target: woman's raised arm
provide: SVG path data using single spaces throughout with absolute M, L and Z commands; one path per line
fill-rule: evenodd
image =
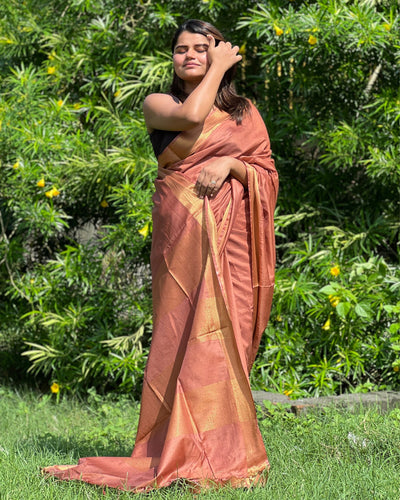
M 154 129 L 177 131 L 181 131 L 189 129 L 203 122 L 213 106 L 218 89 L 225 72 L 242 58 L 238 53 L 239 47 L 233 46 L 228 42 L 221 42 L 215 47 L 215 40 L 211 35 L 207 35 L 208 43 L 207 57 L 209 66 L 208 70 L 200 83 L 196 86 L 183 103 L 177 101 L 173 96 L 166 94 L 151 94 L 144 99 L 143 109 L 146 125 L 150 132 Z

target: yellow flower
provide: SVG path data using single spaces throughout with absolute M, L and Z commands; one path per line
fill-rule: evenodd
M 58 188 L 53 187 L 52 189 L 46 192 L 45 193 L 46 197 L 51 198 L 58 196 L 60 193 L 61 192 L 56 189 Z
M 317 38 L 315 36 L 311 35 L 310 34 L 308 41 L 309 44 L 313 46 L 317 43 Z
M 55 74 L 56 70 L 57 69 L 53 66 L 50 66 L 49 68 L 48 66 L 47 73 L 51 75 L 51 74 Z
M 336 308 L 340 301 L 340 297 L 332 295 L 328 295 L 330 296 L 328 297 L 331 305 Z
M 13 167 L 13 169 L 18 169 L 20 165 L 20 163 L 18 159 L 14 164 Z
M 293 389 L 289 389 L 291 390 L 286 390 L 282 391 L 284 392 L 284 395 L 289 396 L 293 393 Z
M 330 272 L 332 276 L 337 277 L 340 273 L 340 267 L 338 266 L 333 266 L 332 268 L 331 266 Z
M 102 206 L 100 207 L 107 208 L 109 206 L 108 202 L 106 200 L 102 200 L 100 204 Z
M 242 44 L 239 50 L 239 54 L 241 55 L 245 55 L 246 53 L 246 42 Z
M 121 90 L 117 90 L 114 94 L 114 97 L 118 97 L 121 93 Z
M 34 284 L 35 281 L 32 277 L 30 280 L 30 284 Z
M 329 317 L 327 321 L 326 321 L 322 327 L 323 330 L 327 330 L 326 331 L 330 329 L 330 320 Z
M 60 108 L 63 104 L 65 102 L 61 99 L 57 101 L 57 104 Z
M 54 394 L 55 394 L 59 393 L 60 389 L 59 383 L 58 385 L 55 381 L 50 387 L 51 392 Z
M 393 368 L 394 371 L 397 372 L 400 370 L 400 366 L 399 365 L 395 365 Z
M 282 322 L 283 320 L 280 314 L 278 314 L 276 318 L 276 319 L 278 322 Z
M 284 33 L 283 29 L 280 28 L 276 25 L 274 25 L 274 29 L 277 36 L 280 36 Z
M 141 234 L 145 239 L 148 236 L 149 232 L 149 223 L 146 223 L 142 228 L 138 230 L 139 234 Z
M 383 26 L 386 31 L 390 31 L 391 29 L 391 24 L 388 23 L 384 23 Z
M 45 180 L 46 179 L 42 178 L 37 182 L 37 186 L 43 188 L 45 185 Z
M 75 103 L 74 102 L 73 107 L 75 110 L 79 110 L 81 107 L 82 106 L 81 103 L 77 102 L 79 103 Z
M 54 50 L 48 55 L 48 59 L 50 60 L 54 60 L 56 55 L 56 54 Z

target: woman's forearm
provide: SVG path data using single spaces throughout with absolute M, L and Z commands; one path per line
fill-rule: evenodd
M 228 156 L 229 160 L 230 170 L 230 175 L 239 180 L 246 188 L 247 184 L 247 171 L 245 166 L 243 162 L 234 158 Z
M 218 90 L 220 84 L 225 72 L 224 68 L 217 64 L 212 64 L 201 82 L 189 95 L 180 108 L 183 117 L 194 124 L 198 124 L 203 122 L 213 107 Z

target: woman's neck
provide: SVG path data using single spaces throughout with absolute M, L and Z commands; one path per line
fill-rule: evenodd
M 200 82 L 191 82 L 185 81 L 184 84 L 184 89 L 188 96 L 197 86 L 198 86 Z

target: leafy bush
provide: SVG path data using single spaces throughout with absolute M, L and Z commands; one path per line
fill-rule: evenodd
M 174 0 L 160 3 L 105 0 L 26 0 L 11 0 L 0 6 L 0 211 L 0 377 L 25 378 L 28 367 L 42 385 L 57 381 L 65 390 L 82 391 L 89 387 L 138 392 L 151 332 L 149 261 L 151 226 L 151 202 L 156 166 L 141 113 L 141 101 L 148 92 L 168 89 L 171 67 L 169 42 L 177 25 L 187 17 L 204 18 L 218 25 L 228 38 L 239 45 L 243 59 L 237 77 L 239 91 L 256 101 L 267 123 L 282 183 L 276 218 L 278 253 L 277 288 L 270 322 L 251 378 L 254 385 L 298 395 L 318 394 L 375 387 L 399 387 L 399 276 L 398 257 L 400 157 L 399 30 L 399 5 L 390 1 L 337 2 L 333 0 L 261 2 Z M 337 266 L 341 272 L 335 277 L 329 272 Z
M 142 117 L 135 110 L 120 112 L 105 98 L 90 92 L 80 100 L 81 82 L 61 77 L 54 62 L 55 56 L 52 48 L 47 59 L 27 65 L 23 62 L 13 67 L 2 83 L 0 147 L 3 175 L 1 181 L 1 300 L 6 304 L 0 337 L 3 376 L 18 377 L 12 366 L 27 364 L 16 357 L 25 349 L 34 373 L 74 390 L 90 386 L 126 390 L 139 389 L 151 326 L 148 259 L 152 184 L 155 168 Z M 40 53 L 48 36 L 46 23 L 53 19 L 44 19 Z M 18 331 L 11 336 L 13 325 L 18 325 Z
M 262 389 L 277 390 L 293 397 L 310 394 L 317 395 L 379 388 L 399 387 L 399 329 L 398 314 L 400 310 L 399 292 L 400 288 L 400 270 L 386 263 L 382 257 L 372 257 L 367 261 L 362 258 L 355 258 L 338 265 L 330 248 L 325 246 L 323 241 L 314 242 L 310 236 L 302 251 L 298 249 L 292 251 L 284 266 L 278 269 L 275 299 L 271 320 L 263 340 L 262 352 L 253 371 L 253 384 Z

